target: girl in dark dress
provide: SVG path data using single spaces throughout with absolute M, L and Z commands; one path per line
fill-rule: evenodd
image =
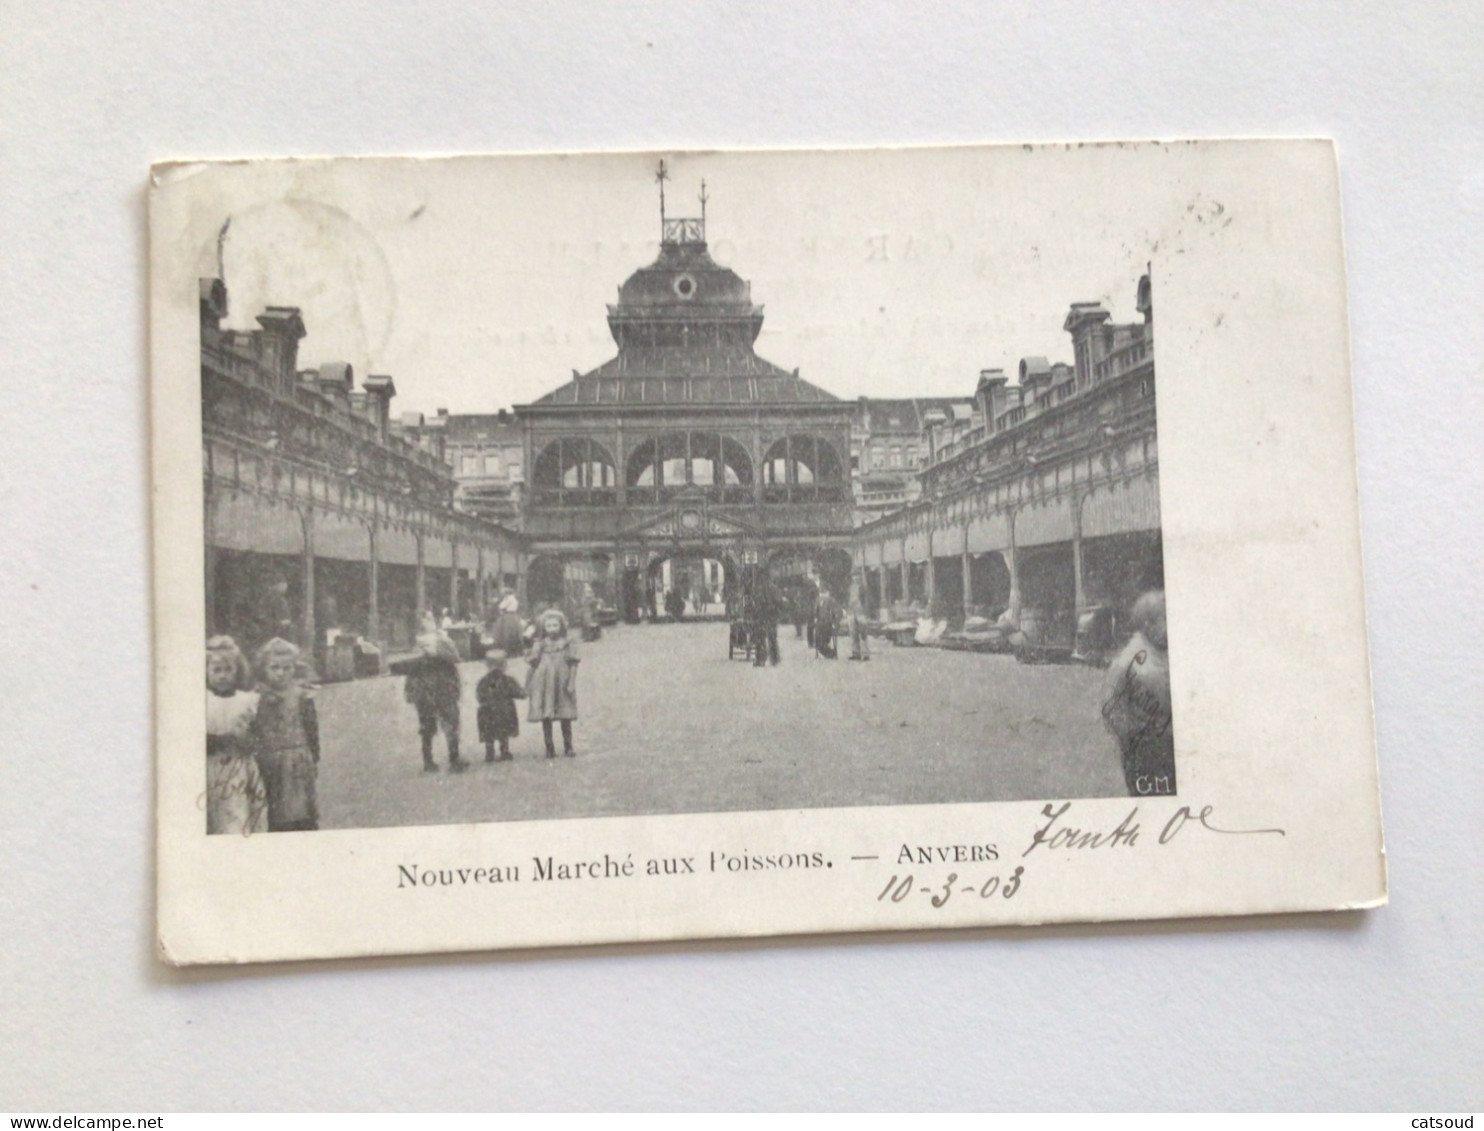
M 511 738 L 519 734 L 519 723 L 515 700 L 526 698 L 526 692 L 518 682 L 506 673 L 506 652 L 495 648 L 486 654 L 487 672 L 476 686 L 477 718 L 479 737 L 485 747 L 487 763 L 496 761 L 494 749 L 498 742 L 500 761 L 513 760 L 509 744 Z
M 252 739 L 259 770 L 267 794 L 268 832 L 317 830 L 317 771 L 320 754 L 318 721 L 312 690 L 299 673 L 300 649 L 279 637 L 264 643 L 256 657 L 258 705 L 252 728 Z

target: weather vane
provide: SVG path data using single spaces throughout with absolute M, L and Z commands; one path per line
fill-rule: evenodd
M 659 162 L 655 178 L 659 186 L 662 227 L 665 219 L 665 182 L 670 178 L 665 162 L 662 158 Z

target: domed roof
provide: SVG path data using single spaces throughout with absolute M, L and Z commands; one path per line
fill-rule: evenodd
M 704 243 L 666 243 L 654 263 L 635 272 L 620 286 L 617 312 L 629 313 L 629 308 L 642 308 L 645 313 L 655 312 L 655 308 L 670 308 L 677 314 L 705 315 L 698 307 L 736 316 L 754 314 L 749 284 L 733 271 L 715 263 Z
M 608 306 L 608 325 L 618 348 L 618 356 L 538 399 L 534 404 L 655 404 L 816 403 L 836 400 L 833 395 L 757 355 L 753 348 L 763 323 L 763 307 L 752 302 L 749 283 L 732 270 L 717 264 L 706 249 L 704 216 L 699 219 L 662 218 L 663 234 L 659 255 L 653 263 L 634 272 L 619 288 L 618 304 Z

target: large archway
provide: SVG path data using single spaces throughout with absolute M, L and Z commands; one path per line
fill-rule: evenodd
M 1047 642 L 1067 646 L 1071 645 L 1075 628 L 1075 585 L 1074 558 L 1071 543 L 1057 543 L 1017 550 L 1017 570 L 1020 595 L 1020 617 L 1022 625 L 1034 624 L 1041 638 Z
M 806 580 L 815 591 L 827 591 L 838 600 L 843 602 L 848 599 L 853 569 L 853 563 L 849 552 L 841 547 L 783 547 L 775 550 L 768 556 L 767 569 L 775 583 L 787 588 L 795 584 L 791 579 Z
M 1141 593 L 1164 587 L 1162 541 L 1159 531 L 1115 535 L 1086 539 L 1082 542 L 1083 606 L 1107 606 L 1113 610 L 1116 623 L 1123 623 Z
M 550 607 L 560 608 L 571 618 L 580 615 L 589 595 L 604 605 L 612 606 L 617 597 L 610 556 L 602 553 L 579 554 L 541 555 L 532 559 L 527 570 L 526 593 L 529 611 L 535 613 Z
M 841 602 L 848 600 L 853 566 L 851 556 L 845 549 L 837 547 L 828 547 L 818 552 L 815 557 L 816 567 L 825 587 Z
M 738 575 L 736 563 L 727 552 L 708 549 L 671 551 L 650 560 L 641 577 L 636 569 L 632 582 L 626 579 L 625 586 L 642 586 L 641 608 L 654 623 L 687 619 L 722 619 L 726 617 L 735 595 Z
M 995 619 L 1009 606 L 1011 595 L 1010 575 L 1003 554 L 997 550 L 970 555 L 969 603 L 969 614 Z
M 542 555 L 532 559 L 527 567 L 526 588 L 527 603 L 531 611 L 553 606 L 561 606 L 565 599 L 565 564 L 560 557 Z

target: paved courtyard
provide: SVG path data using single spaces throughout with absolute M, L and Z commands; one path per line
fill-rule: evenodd
M 575 759 L 544 759 L 540 725 L 523 722 L 511 762 L 486 765 L 475 735 L 474 688 L 484 665 L 462 665 L 464 754 L 475 763 L 462 775 L 422 772 L 415 712 L 403 699 L 403 679 L 390 677 L 322 687 L 318 693 L 323 749 L 320 783 L 321 827 L 329 828 L 707 811 L 953 802 L 1120 795 L 1124 790 L 1116 746 L 1099 719 L 1100 671 L 1079 666 L 1023 666 L 1008 657 L 894 647 L 875 640 L 870 663 L 817 660 L 788 626 L 781 629 L 782 664 L 760 669 L 727 657 L 727 627 L 724 623 L 619 626 L 581 649 Z M 441 735 L 434 744 L 441 770 L 446 760 Z M 522 680 L 526 666 L 517 660 L 510 671 Z

